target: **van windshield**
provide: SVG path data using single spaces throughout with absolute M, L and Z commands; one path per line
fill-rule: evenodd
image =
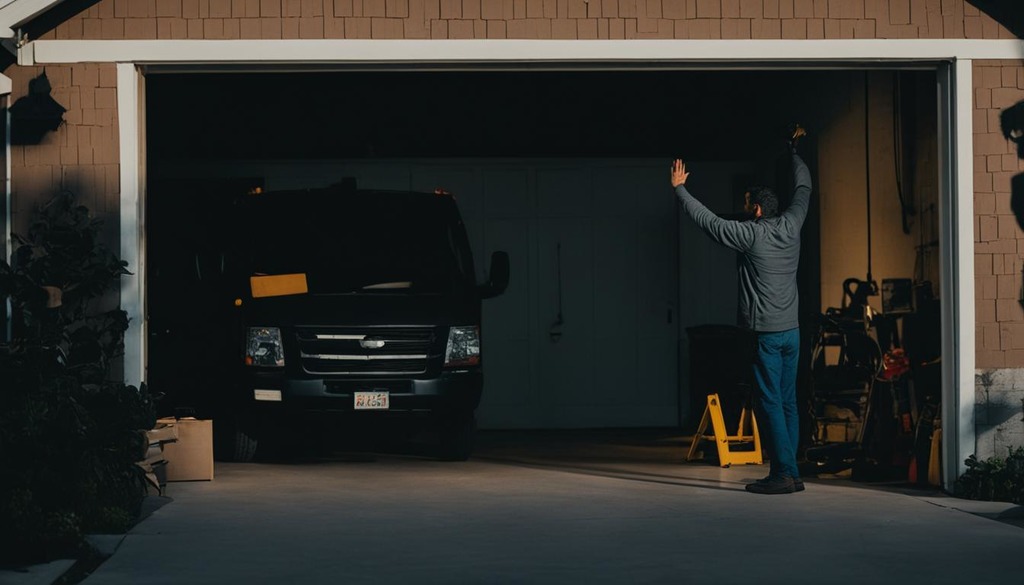
M 464 229 L 453 200 L 421 193 L 389 192 L 345 192 L 337 190 L 318 190 L 270 193 L 249 198 L 242 206 L 241 233 L 234 238 L 238 254 L 249 274 L 274 274 L 305 273 L 310 293 L 447 293 L 473 286 L 475 282 L 472 259 Z

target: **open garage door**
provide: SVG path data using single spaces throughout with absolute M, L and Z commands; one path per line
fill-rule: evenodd
M 700 400 L 711 388 L 695 386 L 690 360 L 695 353 L 688 328 L 735 323 L 736 285 L 733 254 L 713 245 L 681 215 L 668 183 L 668 161 L 680 156 L 691 164 L 693 190 L 716 214 L 736 216 L 745 187 L 758 182 L 784 188 L 786 169 L 780 170 L 780 138 L 786 125 L 797 120 L 828 138 L 807 155 L 816 171 L 816 202 L 805 230 L 800 285 L 808 357 L 817 325 L 814 316 L 840 301 L 842 277 L 864 277 L 863 202 L 864 135 L 847 128 L 864 122 L 862 71 L 776 72 L 549 72 L 151 74 L 147 80 L 148 172 L 152 197 L 162 182 L 186 180 L 198 182 L 253 178 L 270 190 L 319 187 L 351 176 L 363 188 L 431 190 L 441 186 L 455 194 L 464 217 L 480 279 L 491 251 L 506 250 L 512 259 L 512 279 L 507 293 L 484 304 L 485 388 L 479 411 L 481 425 L 490 428 L 658 427 L 694 424 Z M 885 241 L 902 258 L 878 278 L 914 276 L 920 232 Z M 896 104 L 878 115 L 874 152 L 892 165 L 895 153 L 889 130 Z M 897 195 L 888 187 L 876 187 L 876 209 L 892 210 Z M 913 74 L 905 82 L 934 87 L 934 74 Z M 852 230 L 846 244 L 837 246 L 830 238 L 839 226 Z M 877 84 L 875 101 L 885 102 L 892 85 Z M 899 210 L 880 220 L 899 231 Z M 875 163 L 875 179 L 892 174 Z M 726 357 L 722 368 L 746 368 Z M 933 167 L 921 166 L 913 172 L 938 174 Z M 914 144 L 935 145 L 913 135 Z

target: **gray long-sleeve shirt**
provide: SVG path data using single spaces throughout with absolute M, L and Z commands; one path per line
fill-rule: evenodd
M 800 253 L 800 231 L 807 213 L 811 188 L 810 173 L 801 158 L 794 154 L 792 158 L 795 186 L 793 201 L 785 211 L 776 217 L 745 221 L 726 220 L 717 216 L 691 195 L 682 184 L 675 190 L 685 211 L 704 232 L 715 241 L 739 252 L 739 301 L 740 325 L 758 332 L 780 332 L 798 327 L 798 297 L 796 277 Z

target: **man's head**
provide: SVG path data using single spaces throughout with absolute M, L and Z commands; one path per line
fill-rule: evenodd
M 745 201 L 744 210 L 757 218 L 768 218 L 775 217 L 778 213 L 778 199 L 772 190 L 765 186 L 751 186 L 745 194 Z

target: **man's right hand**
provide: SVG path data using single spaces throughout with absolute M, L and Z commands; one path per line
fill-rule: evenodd
M 789 140 L 789 145 L 791 150 L 795 153 L 799 140 L 803 137 L 807 135 L 806 130 L 798 124 L 796 124 Z
M 676 159 L 672 165 L 671 174 L 671 182 L 673 189 L 680 185 L 684 185 L 687 179 L 689 174 L 686 170 L 685 165 L 681 159 Z

